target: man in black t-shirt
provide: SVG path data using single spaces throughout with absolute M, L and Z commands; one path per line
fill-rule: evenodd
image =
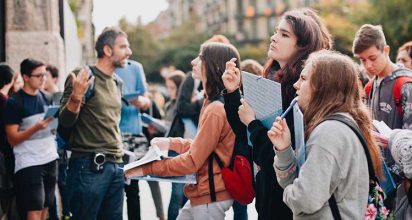
M 31 59 L 24 59 L 21 64 L 21 72 L 24 83 L 23 88 L 11 96 L 7 101 L 3 116 L 8 140 L 13 147 L 13 151 L 15 156 L 15 180 L 19 213 L 22 218 L 33 219 L 44 219 L 47 215 L 48 207 L 52 204 L 56 182 L 57 172 L 57 164 L 56 160 L 58 157 L 54 137 L 47 125 L 54 119 L 51 117 L 44 120 L 44 109 L 49 103 L 44 93 L 40 91 L 44 86 L 46 75 L 46 68 L 45 64 L 39 61 Z

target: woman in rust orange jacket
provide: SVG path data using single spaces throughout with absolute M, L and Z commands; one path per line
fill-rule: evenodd
M 219 100 L 221 97 L 220 93 L 224 86 L 221 78 L 224 71 L 226 61 L 232 58 L 237 58 L 236 63 L 238 67 L 240 61 L 239 54 L 235 47 L 231 45 L 219 43 L 206 43 L 201 46 L 199 55 L 191 63 L 193 67 L 193 74 L 200 74 L 205 92 L 205 98 L 200 115 L 197 135 L 193 140 L 189 139 L 175 138 L 156 138 L 151 141 L 151 145 L 156 145 L 162 150 L 173 150 L 181 154 L 174 158 L 154 162 L 125 172 L 127 177 L 141 176 L 149 174 L 163 176 L 174 176 L 185 175 L 193 173 L 197 173 L 197 184 L 189 184 L 185 186 L 185 195 L 189 200 L 184 206 L 177 219 L 224 219 L 226 211 L 232 206 L 233 200 L 229 193 L 226 190 L 221 174 L 219 166 L 214 159 L 213 168 L 216 197 L 216 202 L 212 202 L 210 194 L 208 170 L 208 159 L 211 153 L 215 152 L 224 164 L 224 166 L 229 166 L 235 140 L 235 136 L 227 120 L 223 103 Z

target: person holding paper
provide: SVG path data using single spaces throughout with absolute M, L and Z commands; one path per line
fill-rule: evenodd
M 268 129 L 263 126 L 262 122 L 256 119 L 254 112 L 246 102 L 240 99 L 240 71 L 235 63 L 235 58 L 226 63 L 226 69 L 223 79 L 226 89 L 224 96 L 225 100 L 225 107 L 228 119 L 237 136 L 243 136 L 246 138 L 247 129 L 250 133 L 250 140 L 253 146 L 253 160 L 260 168 L 256 177 L 256 208 L 259 219 L 292 219 L 292 213 L 282 200 L 283 189 L 278 184 L 273 166 L 273 160 L 275 153 L 267 134 Z M 287 108 L 292 100 L 295 96 L 295 91 L 293 85 L 298 79 L 303 66 L 304 60 L 313 52 L 324 48 L 329 49 L 331 44 L 331 40 L 326 28 L 317 14 L 309 9 L 300 9 L 285 13 L 271 39 L 270 47 L 268 53 L 268 62 L 265 64 L 263 77 L 282 83 L 282 99 L 283 111 Z M 288 126 L 293 127 L 293 114 L 287 114 L 286 119 Z M 292 131 L 292 141 L 294 141 L 293 135 Z
M 220 92 L 224 87 L 221 77 L 225 68 L 225 61 L 233 57 L 237 58 L 236 64 L 239 65 L 239 54 L 236 48 L 232 45 L 217 43 L 206 43 L 201 46 L 199 56 L 192 61 L 193 71 L 201 73 L 203 85 L 205 89 L 206 95 L 199 120 L 198 132 L 194 140 L 178 138 L 154 138 L 151 142 L 152 145 L 156 145 L 162 150 L 173 150 L 181 154 L 171 159 L 166 159 L 131 169 L 125 172 L 126 177 L 142 176 L 150 174 L 161 176 L 176 176 L 185 175 L 193 173 L 197 173 L 197 184 L 190 184 L 185 186 L 185 194 L 189 200 L 182 209 L 177 219 L 205 219 L 206 217 L 212 219 L 223 220 L 225 216 L 225 212 L 232 206 L 233 200 L 229 193 L 226 191 L 218 163 L 214 159 L 213 164 L 213 168 L 216 198 L 215 203 L 211 200 L 208 176 L 208 158 L 215 151 L 226 167 L 230 163 L 230 159 L 234 148 L 235 136 L 227 120 L 223 104 L 220 100 Z
M 373 77 L 365 87 L 366 101 L 373 119 L 378 121 L 382 121 L 392 129 L 407 129 L 412 130 L 412 94 L 412 71 L 400 65 L 395 64 L 391 61 L 389 56 L 390 48 L 387 44 L 382 27 L 378 25 L 364 24 L 359 29 L 355 35 L 353 42 L 352 52 L 361 62 L 367 73 Z M 376 135 L 376 140 L 382 149 L 385 160 L 389 168 L 392 172 L 397 169 L 397 167 L 387 146 L 387 142 L 378 135 Z M 395 193 L 389 193 L 386 201 L 393 209 L 395 206 Z M 397 175 L 392 175 L 396 183 L 400 183 Z
M 54 194 L 57 178 L 57 159 L 58 157 L 56 143 L 50 130 L 46 129 L 53 119 L 53 117 L 44 119 L 44 106 L 50 105 L 50 102 L 41 90 L 45 84 L 46 74 L 46 65 L 40 61 L 28 58 L 22 61 L 20 65 L 22 77 L 24 82 L 23 88 L 14 94 L 8 99 L 3 113 L 4 123 L 8 141 L 13 148 L 15 159 L 15 181 L 17 196 L 17 201 L 20 217 L 30 219 L 45 219 L 48 212 L 48 208 L 52 205 L 54 198 Z
M 283 200 L 293 211 L 294 219 L 333 219 L 329 199 L 334 196 L 342 219 L 362 219 L 367 217 L 366 213 L 373 214 L 372 206 L 368 206 L 369 186 L 369 174 L 365 151 L 360 140 L 349 126 L 334 120 L 325 120 L 328 116 L 340 115 L 357 125 L 367 144 L 367 148 L 372 161 L 373 169 L 378 176 L 382 176 L 382 162 L 380 150 L 374 141 L 370 128 L 371 120 L 366 107 L 362 102 L 359 95 L 360 86 L 358 81 L 356 64 L 348 57 L 335 52 L 323 50 L 311 54 L 308 59 L 298 81 L 294 85 L 299 96 L 298 104 L 304 115 L 306 144 L 306 160 L 303 165 L 299 167 L 296 156 L 291 143 L 291 134 L 285 119 L 277 118 L 268 134 L 276 154 L 274 161 L 274 166 L 279 183 L 284 189 Z M 380 213 L 376 214 L 388 215 L 388 213 Z

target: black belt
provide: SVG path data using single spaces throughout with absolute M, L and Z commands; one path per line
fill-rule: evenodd
M 69 157 L 74 158 L 82 158 L 93 159 L 94 157 L 97 153 L 91 152 L 84 152 L 72 151 L 71 156 Z M 103 153 L 105 156 L 107 161 L 116 163 L 118 161 L 122 159 L 123 158 L 112 154 L 107 154 Z

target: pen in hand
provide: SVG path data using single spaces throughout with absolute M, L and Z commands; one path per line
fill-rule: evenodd
M 282 118 L 282 119 L 286 117 L 286 116 L 297 102 L 298 101 L 298 97 L 295 97 L 292 101 L 287 109 L 282 113 L 280 117 Z

